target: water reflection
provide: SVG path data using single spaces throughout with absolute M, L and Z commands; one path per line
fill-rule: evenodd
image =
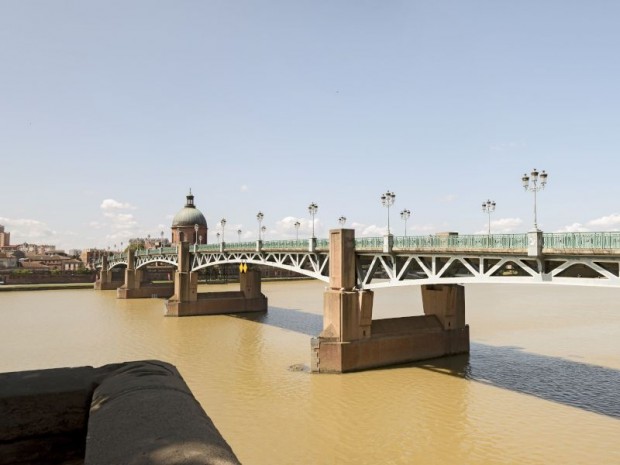
M 531 395 L 545 400 L 620 419 L 620 371 L 614 369 L 548 356 L 524 352 L 520 347 L 501 347 L 472 342 L 470 354 L 408 364 L 399 366 L 419 367 L 525 394 Z M 322 328 L 322 316 L 297 310 L 271 307 L 267 313 L 238 315 L 236 317 L 312 336 L 318 335 Z

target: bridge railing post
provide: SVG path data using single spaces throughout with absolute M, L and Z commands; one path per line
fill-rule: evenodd
M 543 231 L 536 229 L 527 233 L 528 239 L 528 256 L 535 257 L 541 257 L 544 244 L 544 240 Z
M 383 236 L 384 241 L 383 242 L 383 253 L 392 253 L 392 251 L 394 243 L 394 237 L 392 234 L 388 234 Z
M 312 253 L 313 253 L 316 251 L 317 241 L 316 237 L 313 237 L 308 240 L 308 251 Z

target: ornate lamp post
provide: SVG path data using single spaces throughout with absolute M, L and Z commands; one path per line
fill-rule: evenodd
M 341 227 L 343 227 L 345 224 L 347 220 L 348 219 L 344 216 L 340 216 L 338 219 L 338 221 Z
M 407 235 L 407 222 L 411 215 L 411 211 L 407 209 L 405 209 L 400 212 L 400 216 L 401 218 L 404 222 L 405 223 L 404 234 L 405 238 Z
M 237 230 L 238 238 L 238 242 L 241 242 L 241 238 L 242 230 L 240 229 Z
M 161 234 L 161 244 L 160 242 L 162 249 L 164 245 L 164 232 L 162 229 Z
M 381 201 L 383 206 L 388 208 L 387 209 L 387 221 L 388 219 L 387 228 L 387 234 L 390 235 L 390 218 L 389 211 L 390 207 L 394 204 L 395 200 L 395 196 L 396 197 L 394 193 L 388 190 L 388 191 L 381 196 Z
M 195 245 L 194 243 L 195 247 L 198 241 L 198 234 L 199 226 L 198 224 L 194 224 L 195 238 Z
M 226 222 L 227 222 L 225 218 L 222 218 L 220 222 L 220 223 L 222 230 L 222 240 L 223 244 L 225 242 L 224 237 L 224 233 Z
M 218 232 L 217 231 L 216 236 L 218 244 L 220 244 L 220 233 Z
M 298 221 L 297 220 L 294 224 L 294 226 L 296 230 L 296 241 L 298 241 L 298 236 L 299 230 L 301 223 Z
M 261 239 L 261 233 L 262 229 L 261 226 L 264 215 L 260 210 L 256 216 L 259 226 L 258 240 L 260 241 Z
M 312 237 L 314 240 L 315 236 L 315 228 L 314 221 L 315 215 L 318 210 L 318 205 L 313 202 L 309 205 L 308 210 L 309 212 L 312 217 Z
M 265 233 L 267 229 L 266 226 L 262 226 L 261 229 L 262 235 L 264 238 Z
M 491 213 L 495 211 L 496 206 L 496 202 L 495 201 L 487 200 L 487 201 L 482 203 L 482 210 L 483 212 L 488 214 L 488 234 L 490 237 L 491 233 Z
M 529 177 L 525 174 L 523 175 L 522 180 L 523 186 L 526 191 L 530 191 L 534 193 L 534 230 L 537 231 L 538 230 L 537 221 L 537 192 L 545 188 L 547 181 L 548 174 L 544 170 L 540 173 L 534 168 L 531 173 Z M 538 183 L 540 175 L 540 185 Z

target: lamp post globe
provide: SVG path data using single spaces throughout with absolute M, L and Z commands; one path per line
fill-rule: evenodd
M 342 227 L 346 224 L 347 218 L 344 216 L 340 216 L 338 219 L 338 221 L 341 227 Z

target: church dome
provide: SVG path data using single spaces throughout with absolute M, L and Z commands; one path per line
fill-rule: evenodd
M 172 227 L 184 227 L 197 225 L 207 227 L 207 223 L 205 218 L 201 211 L 194 206 L 194 197 L 191 192 L 186 196 L 187 200 L 185 207 L 178 212 L 173 218 Z

